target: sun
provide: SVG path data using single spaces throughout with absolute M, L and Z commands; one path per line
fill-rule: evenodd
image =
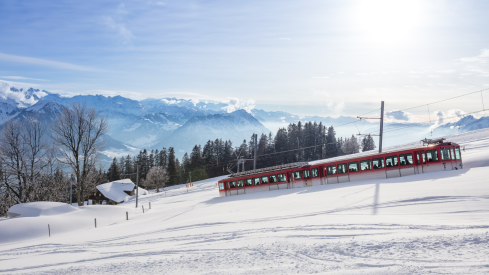
M 405 1 L 389 0 L 370 0 L 366 1 L 361 1 L 355 6 L 354 19 L 362 33 L 371 41 L 380 43 L 389 44 L 400 42 L 407 39 L 412 36 L 414 28 L 420 25 L 422 18 L 423 2 L 416 0 Z

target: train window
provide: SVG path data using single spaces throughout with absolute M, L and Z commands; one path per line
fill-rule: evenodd
M 231 188 L 236 188 L 236 182 L 234 181 L 233 181 L 229 182 L 230 189 Z
M 332 166 L 328 166 L 327 169 L 327 175 L 335 175 L 337 173 L 336 166 L 337 165 L 330 165 Z
M 413 161 L 412 154 L 410 153 L 406 154 L 403 154 L 399 156 L 400 161 L 400 165 L 402 166 L 407 165 L 412 165 L 413 163 Z
M 261 179 L 261 183 L 264 184 L 268 184 L 268 177 L 266 176 L 262 176 Z
M 450 156 L 449 149 L 447 148 L 440 148 L 441 161 L 442 160 L 450 160 Z
M 252 180 L 250 177 L 249 179 L 245 179 L 245 186 L 252 186 Z
M 360 161 L 360 170 L 363 171 L 367 170 L 371 170 L 371 164 L 370 160 L 362 160 L 364 161 Z
M 253 185 L 260 185 L 260 180 L 257 176 L 256 178 L 253 178 Z
M 270 175 L 269 178 L 269 182 L 272 183 L 276 183 L 277 181 L 277 176 L 275 175 Z
M 421 153 L 423 161 L 423 164 L 426 164 L 426 160 L 425 153 L 423 150 Z
M 451 159 L 453 160 L 457 159 L 455 157 L 454 151 L 454 148 L 449 149 L 451 150 Z
M 304 170 L 303 173 L 304 179 L 306 179 L 311 178 L 310 171 L 311 170 Z
M 238 180 L 237 183 L 237 187 L 243 187 L 243 180 Z
M 319 176 L 318 172 L 318 168 L 313 168 L 312 170 L 311 168 L 312 177 L 318 177 Z
M 349 166 L 348 169 L 349 167 L 349 172 L 357 172 L 358 170 L 358 162 L 351 162 L 347 165 Z
M 387 167 L 394 167 L 398 166 L 398 160 L 397 155 L 393 155 L 395 156 L 390 156 L 385 158 L 386 166 Z
M 460 150 L 458 146 L 456 149 L 455 147 L 455 156 L 457 160 L 461 159 L 460 152 Z
M 347 172 L 347 164 L 345 163 L 343 164 L 338 164 L 338 174 L 348 173 Z
M 373 169 L 379 169 L 384 168 L 384 159 L 382 158 L 375 158 L 377 159 L 373 159 L 372 162 Z
M 427 162 L 434 162 L 438 161 L 438 153 L 436 149 L 432 150 L 426 151 L 426 154 Z
M 277 175 L 278 181 L 279 182 L 284 182 L 286 181 L 286 177 L 285 173 L 282 173 Z
M 219 184 L 219 190 L 224 190 L 224 184 L 225 183 L 221 182 Z
M 293 172 L 294 176 L 294 179 L 298 180 L 296 179 L 301 179 L 302 177 L 302 171 L 297 171 Z

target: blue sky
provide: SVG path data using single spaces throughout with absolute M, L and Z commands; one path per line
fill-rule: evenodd
M 136 99 L 169 97 L 206 99 L 224 101 L 237 98 L 268 110 L 281 110 L 304 115 L 355 115 L 377 108 L 382 99 L 389 110 L 399 109 L 489 87 L 489 1 L 288 1 L 46 1 L 21 1 L 1 0 L 0 5 L 0 79 L 19 87 L 34 87 L 66 95 L 83 94 L 120 95 Z M 440 110 L 461 109 L 467 112 L 478 109 L 476 95 L 432 107 Z M 426 110 L 411 110 L 416 115 L 426 114 Z

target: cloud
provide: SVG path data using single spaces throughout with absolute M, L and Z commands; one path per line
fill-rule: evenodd
M 19 80 L 29 80 L 46 81 L 50 81 L 48 80 L 40 79 L 24 77 L 20 76 L 0 76 L 0 78 L 8 79 Z
M 23 91 L 23 89 L 17 90 L 15 89 L 11 90 L 11 87 L 14 87 L 9 83 L 0 81 L 0 99 L 8 101 L 8 100 L 12 100 L 16 102 L 17 103 L 19 107 L 27 107 L 32 105 L 36 103 L 37 101 L 34 97 L 26 98 L 26 94 Z M 31 93 L 35 95 L 39 98 L 41 98 L 47 95 L 45 92 L 37 90 L 36 90 Z
M 434 125 L 429 128 L 433 129 L 440 126 L 444 124 L 456 122 L 462 118 L 463 118 L 466 113 L 462 110 L 458 109 L 452 109 L 446 112 L 440 111 L 435 111 L 433 112 L 436 118 L 435 124 Z
M 21 63 L 37 65 L 55 68 L 61 69 L 65 69 L 81 71 L 96 71 L 94 69 L 87 67 L 61 62 L 43 59 L 29 57 L 13 55 L 8 54 L 0 53 L 0 60 L 16 63 Z
M 115 21 L 112 17 L 108 16 L 106 16 L 101 19 L 103 19 L 103 23 L 110 29 L 114 31 L 118 37 L 120 42 L 123 44 L 127 44 L 131 42 L 134 37 L 132 33 L 129 29 L 127 29 L 123 23 L 119 23 Z
M 251 110 L 255 108 L 255 100 L 251 99 L 245 100 L 237 98 L 229 98 L 228 106 L 223 107 L 221 108 L 229 113 L 233 112 L 237 110 L 242 109 L 246 110 L 249 113 L 251 113 Z
M 285 40 L 290 41 L 293 39 L 289 38 L 279 38 L 279 40 Z
M 414 122 L 415 120 L 415 118 L 413 114 L 408 112 L 406 112 L 399 110 L 395 110 L 391 111 L 385 112 L 385 116 L 386 122 Z
M 488 61 L 489 57 L 489 49 L 482 49 L 480 54 L 479 55 L 474 57 L 461 58 L 458 60 L 462 62 L 479 63 L 485 63 Z

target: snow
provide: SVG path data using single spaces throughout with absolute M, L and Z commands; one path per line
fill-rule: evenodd
M 16 217 L 32 217 L 45 216 L 58 215 L 72 212 L 79 210 L 72 206 L 68 205 L 64 203 L 54 202 L 29 202 L 31 203 L 26 203 L 14 205 L 8 210 L 9 214 L 20 215 Z
M 489 171 L 489 130 L 480 130 L 452 136 L 447 139 L 466 147 L 463 153 L 464 170 L 431 173 L 391 179 L 370 180 L 249 194 L 229 197 L 219 197 L 216 184 L 221 177 L 193 183 L 195 187 L 173 186 L 160 193 L 151 192 L 139 198 L 139 204 L 136 209 L 134 198 L 116 206 L 94 205 L 80 207 L 78 211 L 58 215 L 5 219 L 0 221 L 0 273 L 5 274 L 293 274 L 427 274 L 489 274 L 489 182 L 486 177 Z M 51 237 L 48 237 L 48 223 L 51 229 Z M 96 217 L 97 228 L 93 225 Z

